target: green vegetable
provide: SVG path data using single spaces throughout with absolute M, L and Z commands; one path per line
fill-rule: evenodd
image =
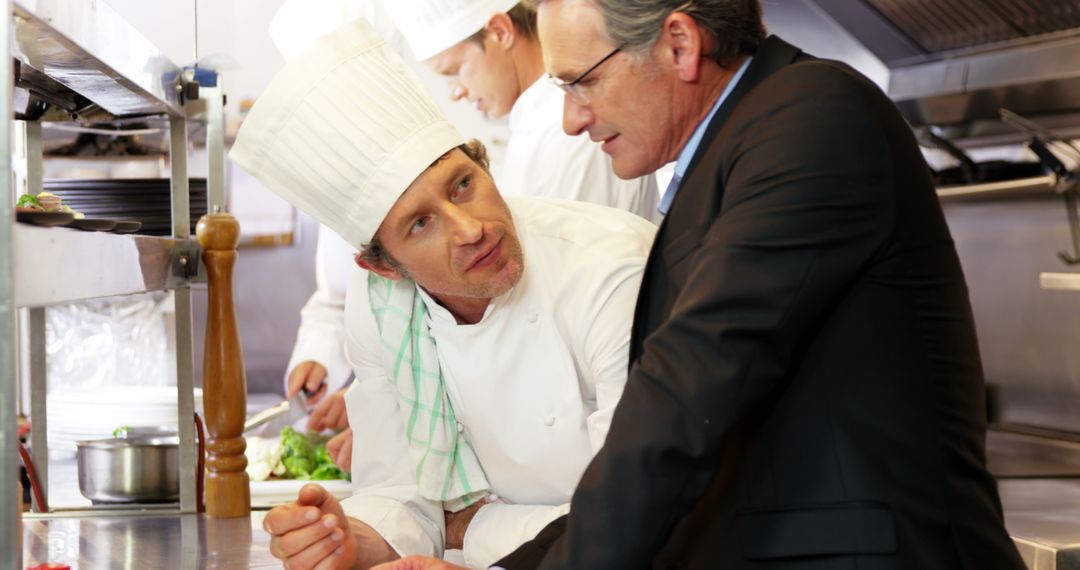
M 310 439 L 303 434 L 294 430 L 291 426 L 286 426 L 281 433 L 282 443 L 284 447 L 283 453 L 284 457 L 296 457 L 313 458 L 315 452 Z
M 40 203 L 36 196 L 28 194 L 24 194 L 19 197 L 16 206 L 19 207 L 27 207 L 42 208 Z
M 281 431 L 282 453 L 282 463 L 286 471 L 286 477 L 301 480 L 318 480 L 349 479 L 349 475 L 337 467 L 333 462 L 326 448 L 326 439 L 315 432 L 305 434 L 298 432 L 289 425 Z
M 320 466 L 312 473 L 310 478 L 313 480 L 325 480 L 346 479 L 348 475 L 335 465 L 331 464 L 327 465 L 325 464 Z
M 310 478 L 310 473 L 316 469 L 316 463 L 307 457 L 294 457 L 283 457 L 282 461 L 286 469 L 287 473 L 291 478 L 305 480 Z
M 318 465 L 334 465 L 333 461 L 328 452 L 325 445 L 322 445 L 316 448 L 314 458 Z
M 130 430 L 130 426 L 121 426 L 113 430 L 112 434 L 114 438 L 121 438 L 125 437 Z

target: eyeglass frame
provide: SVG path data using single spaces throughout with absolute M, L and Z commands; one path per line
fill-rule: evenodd
M 587 105 L 590 99 L 578 89 L 577 85 L 591 73 L 615 55 L 623 50 L 626 46 L 624 44 L 617 47 L 574 79 L 568 82 L 562 80 L 549 74 L 548 77 L 554 84 L 562 90 L 573 100 L 581 105 Z

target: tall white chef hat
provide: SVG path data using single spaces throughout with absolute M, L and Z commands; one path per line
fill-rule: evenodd
M 482 29 L 493 15 L 506 12 L 518 4 L 521 0 L 382 0 L 384 7 L 408 42 L 417 60 L 424 61 L 454 46 Z
M 279 195 L 330 228 L 358 249 L 369 242 L 396 200 L 423 171 L 445 153 L 464 141 L 454 127 L 445 119 L 420 81 L 362 17 L 317 41 L 276 74 L 245 119 L 229 157 Z

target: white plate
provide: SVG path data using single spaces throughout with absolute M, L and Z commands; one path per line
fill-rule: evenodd
M 300 489 L 305 485 L 309 483 L 319 484 L 329 491 L 335 498 L 342 499 L 351 496 L 352 492 L 351 482 L 344 480 L 311 481 L 284 479 L 270 480 L 250 483 L 251 503 L 254 508 L 267 508 L 295 501 Z

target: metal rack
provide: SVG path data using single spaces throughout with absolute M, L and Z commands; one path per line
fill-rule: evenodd
M 175 339 L 180 447 L 180 500 L 173 512 L 196 512 L 195 473 L 187 467 L 197 462 L 193 422 L 182 419 L 194 417 L 191 283 L 197 279 L 200 251 L 190 232 L 187 154 L 189 121 L 206 121 L 210 160 L 209 193 L 211 205 L 224 205 L 221 85 L 200 91 L 191 74 L 176 65 L 105 3 L 94 0 L 0 0 L 0 8 L 11 16 L 0 30 L 0 45 L 9 46 L 9 54 L 0 60 L 0 114 L 25 118 L 28 192 L 42 189 L 41 121 L 95 122 L 154 116 L 168 119 L 170 139 L 172 238 L 88 233 L 60 228 L 42 228 L 14 223 L 12 177 L 0 177 L 0 471 L 0 527 L 10 531 L 0 533 L 0 567 L 21 568 L 20 534 L 9 530 L 19 528 L 18 465 L 15 431 L 18 402 L 16 309 L 28 308 L 29 371 L 34 459 L 42 485 L 48 485 L 46 379 L 44 342 L 45 306 L 98 297 L 173 290 L 175 301 Z M 12 128 L 0 129 L 0 162 L 11 172 Z

